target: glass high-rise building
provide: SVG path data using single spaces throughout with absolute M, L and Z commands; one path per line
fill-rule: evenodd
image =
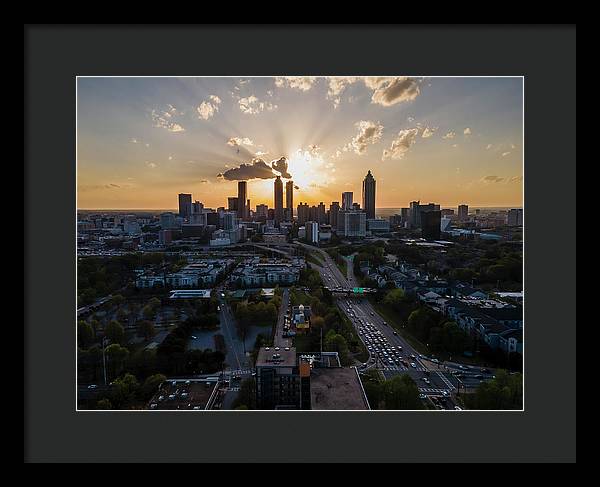
M 277 176 L 274 183 L 274 218 L 277 223 L 283 222 L 284 211 L 283 213 L 283 183 L 280 176 Z
M 242 219 L 244 220 L 248 218 L 248 212 L 249 208 L 247 208 L 247 181 L 238 181 L 238 187 L 237 208 L 238 218 Z
M 290 213 L 290 219 L 292 219 L 293 213 L 293 200 L 294 184 L 292 180 L 288 180 L 290 181 L 287 181 L 285 186 L 286 208 Z
M 363 181 L 362 190 L 362 205 L 363 209 L 366 213 L 368 219 L 375 219 L 375 210 L 376 188 L 376 182 L 370 170 L 369 170 L 366 176 Z
M 343 192 L 342 195 L 342 209 L 346 211 L 352 210 L 353 202 L 353 192 Z
M 178 195 L 179 211 L 179 216 L 183 218 L 189 218 L 192 212 L 192 194 L 187 194 L 181 193 Z

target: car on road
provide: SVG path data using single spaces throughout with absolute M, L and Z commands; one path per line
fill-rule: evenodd
M 197 337 L 193 335 L 191 335 L 191 339 L 195 339 L 193 340 L 197 339 Z
M 92 384 L 88 385 L 87 389 L 96 389 L 98 386 L 95 384 Z
M 450 396 L 449 395 L 447 391 L 442 391 L 442 396 L 446 397 Z
M 427 398 L 427 395 L 423 393 L 420 393 L 419 396 L 420 399 L 423 400 Z
M 393 335 L 397 335 L 396 336 L 399 334 L 395 331 L 393 331 Z
M 432 384 L 431 383 L 430 381 L 427 377 L 423 377 L 425 378 L 422 378 L 423 382 L 428 385 Z
M 411 361 L 410 365 L 412 368 L 416 368 L 417 367 L 416 363 L 412 362 Z

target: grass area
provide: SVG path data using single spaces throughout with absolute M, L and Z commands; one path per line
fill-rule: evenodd
M 358 342 L 359 351 L 355 353 L 350 352 L 350 355 L 355 359 L 363 363 L 368 362 L 369 354 L 367 349 L 363 342 L 358 335 L 356 329 L 348 317 L 342 312 L 342 318 L 348 325 L 352 330 L 352 335 L 354 339 Z
M 311 263 L 312 263 L 321 267 L 325 264 L 324 263 L 320 258 L 317 253 L 313 252 L 306 254 L 306 260 Z

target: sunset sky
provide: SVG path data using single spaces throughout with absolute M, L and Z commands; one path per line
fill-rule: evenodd
M 377 181 L 377 207 L 404 208 L 412 200 L 438 203 L 445 207 L 465 203 L 474 206 L 522 206 L 523 133 L 523 78 L 338 77 L 188 78 L 81 78 L 77 78 L 77 143 L 78 209 L 161 209 L 177 207 L 177 193 L 192 193 L 194 199 L 214 208 L 227 205 L 227 196 L 236 196 L 238 179 L 247 179 L 252 208 L 263 202 L 273 207 L 273 180 L 276 175 L 292 179 L 297 187 L 294 204 L 339 201 L 342 191 L 355 191 L 355 201 L 360 201 L 361 181 L 370 168 Z

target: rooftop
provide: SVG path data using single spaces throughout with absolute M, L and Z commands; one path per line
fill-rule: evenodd
M 267 367 L 271 366 L 280 367 L 292 367 L 296 365 L 296 349 L 287 347 L 286 348 L 280 347 L 262 347 L 259 351 L 256 362 L 256 367 Z
M 364 393 L 363 388 L 355 368 L 318 368 L 311 371 L 311 409 L 316 410 L 366 410 L 370 409 Z

